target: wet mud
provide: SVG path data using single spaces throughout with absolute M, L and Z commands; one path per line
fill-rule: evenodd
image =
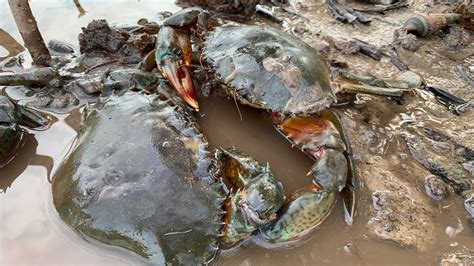
M 473 263 L 474 231 L 472 193 L 473 184 L 474 114 L 472 110 L 457 116 L 425 90 L 416 90 L 398 101 L 386 97 L 359 95 L 354 103 L 335 108 L 342 120 L 352 144 L 353 152 L 359 178 L 357 212 L 353 226 L 346 226 L 340 199 L 332 213 L 317 230 L 297 245 L 287 248 L 267 249 L 264 242 L 255 237 L 236 248 L 223 251 L 215 261 L 216 265 L 281 265 L 294 264 L 311 265 L 316 263 L 368 265 L 391 264 L 452 265 Z M 64 114 L 50 113 L 58 119 L 47 131 L 30 131 L 24 147 L 7 167 L 0 169 L 0 264 L 144 264 L 137 255 L 84 237 L 65 225 L 52 205 L 51 177 L 75 140 L 83 108 L 70 108 L 71 112 Z M 468 28 L 456 25 L 427 38 L 407 39 L 393 47 L 394 33 L 411 14 L 418 12 L 449 10 L 449 6 L 437 5 L 430 1 L 415 0 L 409 7 L 380 14 L 367 13 L 372 20 L 370 26 L 342 24 L 333 18 L 320 0 L 310 1 L 291 1 L 288 9 L 297 14 L 285 12 L 278 13 L 289 22 L 282 26 L 257 16 L 258 23 L 267 23 L 294 34 L 326 55 L 333 66 L 342 66 L 359 73 L 368 73 L 380 77 L 391 77 L 399 71 L 386 55 L 377 60 L 362 54 L 348 42 L 356 38 L 398 54 L 398 58 L 412 70 L 422 75 L 430 86 L 439 87 L 467 101 L 474 100 L 474 88 L 455 71 L 456 66 L 474 66 L 474 35 Z M 306 174 L 313 162 L 291 145 L 275 130 L 267 114 L 249 107 L 236 104 L 233 100 L 214 95 L 200 99 L 201 112 L 198 121 L 212 148 L 233 146 L 263 162 L 267 162 L 283 184 L 287 193 L 307 184 Z M 159 11 L 175 11 L 179 9 L 169 0 L 161 4 L 129 1 L 108 4 L 85 1 L 62 4 L 30 1 L 45 40 L 56 39 L 71 43 L 79 51 L 78 33 L 93 19 L 106 18 L 109 22 L 134 23 L 140 18 L 157 19 Z M 4 0 L 0 0 L 1 29 L 18 43 L 0 37 L 0 43 L 9 55 L 21 52 L 21 40 Z M 333 67 L 333 86 L 338 87 L 342 81 Z M 26 57 L 25 67 L 31 60 Z

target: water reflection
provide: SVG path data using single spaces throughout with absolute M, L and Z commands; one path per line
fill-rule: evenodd
M 17 42 L 15 38 L 14 38 L 7 32 L 4 29 L 0 28 L 0 46 L 7 50 L 8 54 L 5 56 L 0 56 L 0 61 L 1 61 L 6 58 L 14 56 L 15 56 L 26 49 L 23 46 Z
M 79 133 L 80 123 L 81 119 L 82 111 L 84 108 L 76 108 L 78 109 L 74 109 L 64 120 L 64 121 L 66 124 L 67 125 L 77 133 Z
M 37 154 L 38 141 L 36 139 L 33 134 L 29 134 L 25 139 L 25 143 L 13 160 L 8 164 L 4 167 L 0 169 L 0 192 L 6 193 L 7 189 L 11 188 L 13 183 L 25 170 L 29 166 L 41 166 L 46 168 L 48 181 L 51 182 L 51 173 L 54 162 L 52 157 L 39 154 Z

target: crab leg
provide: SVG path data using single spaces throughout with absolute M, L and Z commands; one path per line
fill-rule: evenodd
M 346 156 L 342 153 L 346 150 L 346 145 L 340 136 L 336 127 L 328 120 L 315 116 L 308 117 L 292 117 L 283 120 L 281 124 L 277 125 L 277 129 L 284 134 L 287 138 L 304 152 L 316 159 L 316 163 L 312 167 L 308 174 L 314 176 L 314 180 L 320 187 L 326 191 L 341 191 L 346 184 L 346 180 L 348 172 L 348 166 Z
M 264 166 L 252 158 L 233 149 L 221 149 L 217 151 L 216 156 L 221 164 L 221 170 L 223 178 L 230 184 L 230 192 L 225 201 L 224 209 L 226 213 L 224 219 L 225 224 L 222 230 L 222 241 L 224 245 L 230 246 L 246 238 L 261 227 L 267 224 L 276 218 L 276 213 L 282 206 L 285 200 L 285 195 L 282 185 L 270 171 L 268 165 Z
M 318 187 L 312 186 L 301 189 L 290 197 L 281 214 L 276 221 L 269 226 L 261 229 L 261 231 L 266 238 L 272 242 L 284 242 L 297 239 L 305 235 L 310 232 L 322 222 L 329 215 L 335 204 L 337 196 L 337 192 L 318 191 Z
M 340 137 L 345 144 L 345 148 L 344 155 L 346 156 L 348 167 L 348 173 L 347 178 L 346 185 L 341 192 L 344 205 L 345 216 L 345 220 L 348 225 L 352 224 L 355 213 L 356 192 L 356 174 L 355 167 L 352 154 L 352 148 L 349 140 L 346 135 L 344 128 L 341 123 L 340 119 L 337 114 L 329 109 L 319 112 L 319 116 L 323 119 L 325 119 L 332 122 L 332 123 L 336 128 L 338 132 Z
M 419 74 L 409 71 L 405 71 L 400 74 L 399 77 L 392 79 L 386 79 L 349 72 L 342 72 L 343 77 L 349 80 L 358 82 L 359 84 L 343 83 L 340 88 L 340 92 L 351 93 L 361 93 L 385 96 L 394 97 L 401 97 L 404 92 L 410 91 L 415 88 L 420 88 L 425 86 L 425 82 Z
M 408 91 L 406 89 L 386 88 L 367 85 L 358 85 L 346 83 L 341 85 L 340 90 L 341 88 L 340 92 L 349 93 L 361 93 L 377 95 L 393 97 L 401 97 L 404 91 Z

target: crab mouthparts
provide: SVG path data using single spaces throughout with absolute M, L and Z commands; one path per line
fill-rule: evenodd
M 172 85 L 178 92 L 184 101 L 189 105 L 196 111 L 199 111 L 199 107 L 197 99 L 197 94 L 194 88 L 190 70 L 188 66 L 184 65 L 177 66 L 177 64 L 169 63 L 164 66 L 164 74 L 166 78 L 170 81 Z

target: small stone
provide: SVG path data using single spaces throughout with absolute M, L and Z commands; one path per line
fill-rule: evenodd
M 447 197 L 449 193 L 449 190 L 447 185 L 441 180 L 435 176 L 433 175 L 429 175 L 425 177 L 425 179 L 424 184 L 426 193 L 433 199 L 437 201 L 441 200 Z
M 406 34 L 406 35 L 399 39 L 401 45 L 404 49 L 412 52 L 416 52 L 421 46 L 421 45 L 417 40 L 416 36 L 412 34 Z
M 468 223 L 472 233 L 474 234 L 474 218 L 470 218 L 469 220 L 468 218 Z
M 368 157 L 366 160 L 366 164 L 370 164 L 368 165 L 374 164 L 383 159 L 379 156 L 370 156 L 372 157 Z
M 392 155 L 390 158 L 390 163 L 393 165 L 398 165 L 400 163 L 397 155 Z
M 451 243 L 450 244 L 451 247 L 455 247 L 459 245 L 459 243 L 455 241 Z
M 56 78 L 52 79 L 48 84 L 48 86 L 56 88 L 60 88 L 63 84 L 63 83 L 62 79 Z
M 445 230 L 445 232 L 448 236 L 452 238 L 455 234 L 456 229 L 450 226 L 447 226 Z
M 451 145 L 449 143 L 443 142 L 436 142 L 432 144 L 435 151 L 441 154 L 449 152 L 451 149 Z
M 343 248 L 346 254 L 348 255 L 352 255 L 352 250 L 351 252 L 352 247 L 352 243 L 347 243 Z
M 326 41 L 322 40 L 319 40 L 314 43 L 313 47 L 320 52 L 327 55 L 328 54 L 330 53 L 331 48 L 330 44 Z
M 394 221 L 398 219 L 397 218 L 395 213 L 392 212 L 388 214 L 388 218 L 390 221 Z
M 462 222 L 458 218 L 458 224 L 457 228 L 455 228 L 451 226 L 447 226 L 445 230 L 445 233 L 451 238 L 455 237 L 457 234 L 461 233 L 464 229 Z
M 387 232 L 392 232 L 395 228 L 393 224 L 391 223 L 385 223 L 384 226 L 384 230 Z
M 459 156 L 463 156 L 465 152 L 465 148 L 464 147 L 460 147 L 454 150 L 455 155 Z
M 388 204 L 388 197 L 386 193 L 381 191 L 377 191 L 372 194 L 373 205 L 374 209 L 378 210 L 382 210 L 386 208 Z
M 409 156 L 405 153 L 401 153 L 397 156 L 399 156 L 400 160 L 406 160 L 408 157 Z
M 443 255 L 442 259 L 441 257 L 440 265 L 443 266 L 465 265 L 471 265 L 474 260 L 474 251 L 466 250 L 462 251 Z
M 469 161 L 467 162 L 462 164 L 463 168 L 468 171 L 471 175 L 472 176 L 474 177 L 474 161 Z
M 371 225 L 378 224 L 379 223 L 379 219 L 378 219 L 374 217 L 373 217 L 369 220 L 368 224 Z
M 470 38 L 470 31 L 464 28 L 460 25 L 453 25 L 449 28 L 449 32 L 443 39 L 443 40 L 447 47 L 451 48 L 449 49 L 454 49 L 462 47 L 470 44 L 471 43 Z
M 159 21 L 163 21 L 167 18 L 171 16 L 174 13 L 167 11 L 162 11 L 164 12 L 159 12 L 157 15 L 157 20 Z
M 299 23 L 295 25 L 292 30 L 294 34 L 303 34 L 307 32 L 309 32 L 309 30 L 308 26 L 304 23 Z
M 140 18 L 137 22 L 138 25 L 144 25 L 150 22 L 145 18 Z
M 465 197 L 464 206 L 465 208 L 468 213 L 474 218 L 474 190 L 464 193 L 464 199 Z

